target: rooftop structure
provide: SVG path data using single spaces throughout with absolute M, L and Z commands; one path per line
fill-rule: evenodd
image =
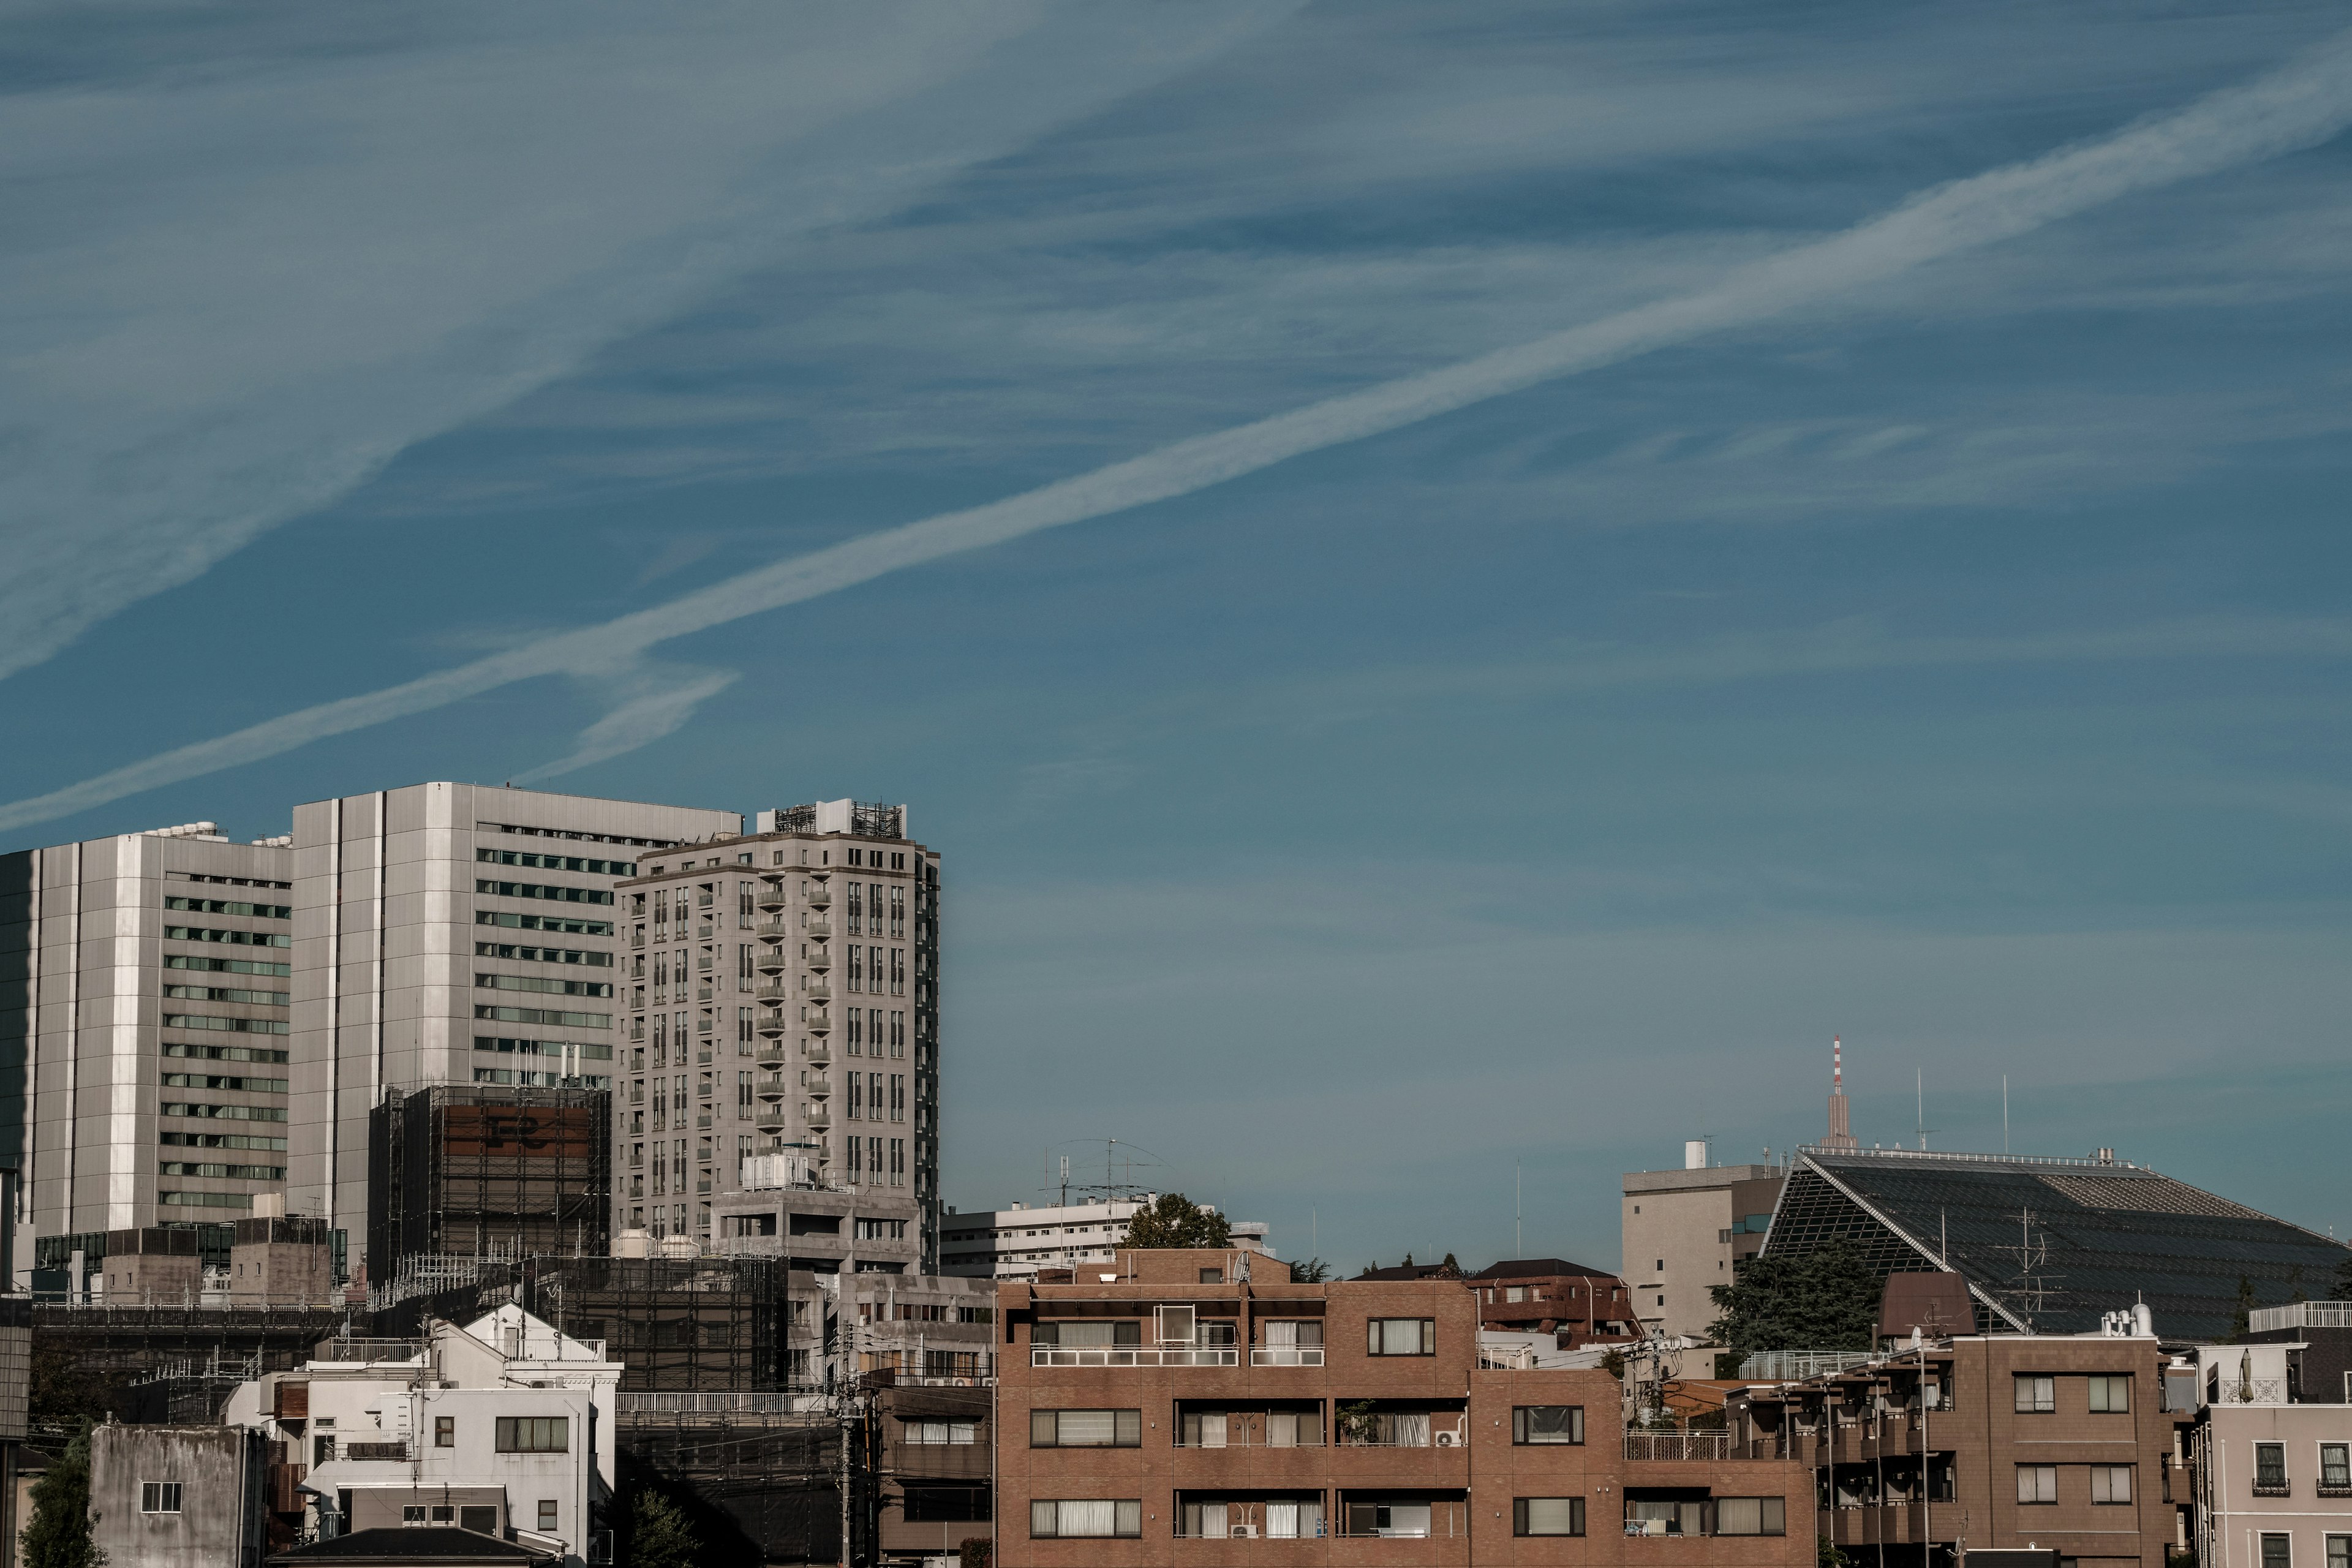
M 1964 1276 L 1976 1307 L 1976 1328 L 2052 1333 L 2088 1332 L 2116 1302 L 2145 1301 L 2170 1335 L 2219 1340 L 2231 1331 L 2241 1279 L 2250 1280 L 2259 1297 L 2273 1300 L 2330 1281 L 2347 1255 L 2343 1244 L 2101 1152 L 2088 1159 L 1816 1147 L 1799 1150 L 1770 1222 L 1765 1254 L 1803 1253 L 1841 1239 L 1854 1242 L 1880 1274 L 1949 1268 Z
M 1593 1342 L 1616 1342 L 1639 1338 L 1641 1331 L 1626 1284 L 1614 1274 L 1556 1258 L 1503 1260 L 1468 1276 L 1466 1281 L 1477 1300 L 1481 1330 L 1554 1336 L 1558 1349 L 1577 1349 Z
M 958 1212 L 950 1209 L 941 1221 L 942 1242 L 940 1272 L 951 1276 L 1006 1279 L 1035 1279 L 1040 1269 L 1064 1269 L 1111 1264 L 1134 1213 L 1158 1200 L 1155 1192 L 1031 1205 L 1018 1203 L 1001 1210 Z M 1271 1228 L 1264 1222 L 1231 1222 L 1229 1247 L 1270 1258 L 1276 1258 L 1268 1239 Z M 1202 1205 L 1203 1212 L 1217 1213 L 1215 1205 Z

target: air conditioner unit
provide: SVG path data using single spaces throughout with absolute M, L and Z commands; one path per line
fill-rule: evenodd
M 1462 1445 L 1462 1436 L 1459 1432 L 1440 1430 L 1434 1433 L 1434 1443 L 1437 1447 L 1454 1447 Z
M 1255 1524 L 1245 1523 L 1231 1526 L 1229 1532 L 1230 1539 L 1255 1539 L 1258 1535 L 1258 1528 Z

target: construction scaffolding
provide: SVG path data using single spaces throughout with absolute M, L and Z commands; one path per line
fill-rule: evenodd
M 391 1094 L 371 1113 L 369 1268 L 372 1280 L 396 1278 L 404 1258 L 417 1255 L 518 1260 L 536 1255 L 593 1256 L 608 1251 L 611 1190 L 611 1095 L 601 1089 L 456 1085 Z
M 855 1562 L 871 1562 L 866 1498 L 870 1492 L 869 1419 L 864 1418 L 863 1402 L 798 1394 L 623 1394 L 616 1395 L 616 1437 L 623 1462 L 634 1479 L 656 1480 L 666 1491 L 690 1496 L 759 1552 L 759 1561 L 774 1565 L 841 1563 L 842 1486 L 845 1466 L 854 1505 L 849 1511 Z

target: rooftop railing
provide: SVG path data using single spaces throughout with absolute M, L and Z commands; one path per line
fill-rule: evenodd
M 2317 1328 L 2331 1329 L 2352 1329 L 2352 1301 L 2301 1301 L 2280 1306 L 2255 1310 L 2249 1314 L 2249 1331 L 2268 1332 Z

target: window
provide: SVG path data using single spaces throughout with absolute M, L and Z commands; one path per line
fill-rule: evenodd
M 2090 1468 L 2091 1500 L 2094 1503 L 2128 1504 L 2133 1500 L 2132 1485 L 2133 1469 L 2131 1466 L 2093 1465 Z
M 2259 1489 L 2269 1489 L 2284 1492 L 2289 1484 L 2284 1458 L 2284 1444 L 2258 1442 L 2253 1445 L 2255 1463 L 2254 1486 Z
M 1031 1508 L 1031 1535 L 1037 1539 L 1100 1538 L 1110 1537 L 1140 1538 L 1141 1509 L 1140 1500 L 1063 1500 L 1033 1501 Z
M 1585 1533 L 1584 1501 L 1583 1498 L 1521 1498 L 1514 1500 L 1513 1533 L 1517 1536 L 1580 1536 Z
M 1368 1319 L 1368 1354 L 1373 1356 L 1407 1355 L 1435 1355 L 1434 1319 Z
M 2260 1538 L 2260 1568 L 2291 1568 L 2292 1560 L 2291 1556 L 2290 1535 L 2284 1533 L 2263 1533 Z
M 495 1447 L 501 1453 L 568 1451 L 568 1416 L 539 1416 L 535 1417 L 497 1417 Z
M 141 1512 L 177 1514 L 182 1511 L 182 1482 L 144 1482 L 142 1486 Z
M 2025 1374 L 2018 1374 L 2013 1377 L 2014 1392 L 2014 1410 L 2019 1413 L 2053 1413 L 2055 1408 L 2054 1378 L 2050 1376 Z
M 2334 1492 L 2343 1489 L 2352 1489 L 2352 1445 L 2338 1443 L 2322 1443 L 2319 1447 L 2319 1483 L 2324 1491 Z
M 1031 1444 L 1032 1447 L 1140 1447 L 1140 1410 L 1068 1410 L 1037 1409 L 1031 1412 Z
M 436 1416 L 434 1443 L 436 1447 L 452 1447 L 455 1444 L 455 1420 L 453 1416 Z
M 2330 1535 L 2326 1538 L 2326 1568 L 2352 1568 L 2352 1535 Z
M 537 1511 L 537 1529 L 542 1532 L 554 1532 L 558 1528 L 559 1510 L 558 1500 L 546 1499 L 539 1500 Z
M 1557 1406 L 1520 1406 L 1513 1408 L 1512 1441 L 1519 1445 L 1579 1445 L 1584 1441 L 1584 1407 L 1560 1405 Z
M 967 1422 L 908 1419 L 904 1422 L 903 1442 L 919 1446 L 970 1446 L 976 1443 L 976 1423 Z M 1139 1422 L 1139 1412 L 1120 1413 L 1136 1417 Z M 1124 1446 L 1139 1446 L 1139 1433 L 1138 1438 Z M 1058 1444 L 1036 1445 L 1032 1446 L 1063 1446 Z
M 2125 1413 L 2130 1409 L 2130 1391 L 2132 1380 L 2129 1375 L 2095 1375 L 2088 1378 L 2088 1409 L 2094 1413 Z
M 2057 1468 L 2053 1465 L 2020 1465 L 2016 1467 L 2017 1500 L 2020 1504 L 2054 1504 L 2057 1500 Z
M 1786 1534 L 1785 1499 L 1779 1497 L 1727 1497 L 1716 1500 L 1716 1534 L 1733 1536 L 1780 1536 Z

